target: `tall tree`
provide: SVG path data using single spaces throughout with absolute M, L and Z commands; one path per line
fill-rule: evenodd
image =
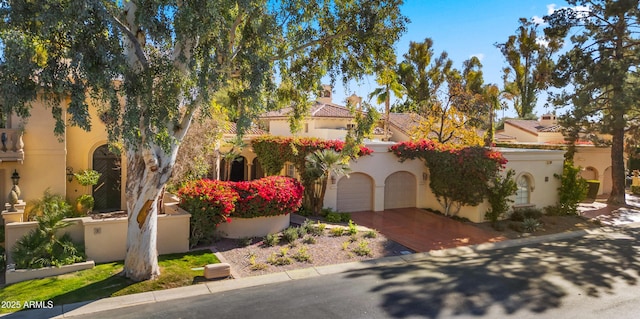
M 530 117 L 537 102 L 537 97 L 539 93 L 547 88 L 550 76 L 554 67 L 551 55 L 559 50 L 559 42 L 553 39 L 544 38 L 543 34 L 538 32 L 538 25 L 521 17 L 520 24 L 515 35 L 511 35 L 505 43 L 496 44 L 506 59 L 507 66 L 503 70 L 505 96 L 512 101 L 515 110 L 520 118 Z
M 159 276 L 156 246 L 158 198 L 171 173 L 181 141 L 188 129 L 196 111 L 206 114 L 214 94 L 233 83 L 233 99 L 241 133 L 253 115 L 263 111 L 265 105 L 273 107 L 276 101 L 291 99 L 286 93 L 272 94 L 276 89 L 275 78 L 283 79 L 298 92 L 315 92 L 320 78 L 326 74 L 344 81 L 372 70 L 378 53 L 392 51 L 408 20 L 400 13 L 401 0 L 298 1 L 292 0 L 203 0 L 183 1 L 138 0 L 122 1 L 96 0 L 18 0 L 1 2 L 0 9 L 3 22 L 0 26 L 2 57 L 0 64 L 0 91 L 4 110 L 28 117 L 30 103 L 38 97 L 45 99 L 56 121 L 54 132 L 62 136 L 66 125 L 75 125 L 87 130 L 92 127 L 88 109 L 90 103 L 97 105 L 107 125 L 110 140 L 122 142 L 127 161 L 126 197 L 129 220 L 124 275 L 136 281 Z
M 559 107 L 572 106 L 571 111 L 565 117 L 566 123 L 570 122 L 581 126 L 579 130 L 593 128 L 592 118 L 600 118 L 598 126 L 600 133 L 612 134 L 611 160 L 613 184 L 608 203 L 620 205 L 625 204 L 624 140 L 625 132 L 631 116 L 637 115 L 640 88 L 634 82 L 640 62 L 640 12 L 638 0 L 613 1 L 603 0 L 569 0 L 568 2 L 573 8 L 560 9 L 544 19 L 550 23 L 544 33 L 558 39 L 565 39 L 571 30 L 570 42 L 574 45 L 560 57 L 554 77 L 554 86 L 564 88 L 561 92 L 552 95 L 553 103 Z
M 404 87 L 399 83 L 397 71 L 395 69 L 395 62 L 388 61 L 377 73 L 377 77 L 376 81 L 381 87 L 377 88 L 369 94 L 369 98 L 376 97 L 377 103 L 380 104 L 384 103 L 385 109 L 383 126 L 384 132 L 384 139 L 385 141 L 389 139 L 389 129 L 391 96 L 392 94 L 399 98 L 404 93 Z M 391 59 L 395 61 L 395 54 Z

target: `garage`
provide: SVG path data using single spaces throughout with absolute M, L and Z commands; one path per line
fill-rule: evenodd
M 368 175 L 361 173 L 352 173 L 349 178 L 344 177 L 339 180 L 337 186 L 337 210 L 343 212 L 369 211 L 373 210 L 373 181 Z
M 399 171 L 388 176 L 385 181 L 384 209 L 390 209 L 399 208 L 416 207 L 416 189 L 417 185 L 416 178 L 412 173 L 404 171 Z

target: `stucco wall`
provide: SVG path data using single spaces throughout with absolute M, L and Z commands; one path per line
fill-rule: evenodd
M 597 174 L 597 178 L 600 182 L 600 187 L 597 194 L 606 194 L 610 193 L 612 184 L 611 183 L 611 148 L 602 148 L 591 146 L 580 146 L 576 148 L 576 153 L 574 156 L 574 164 L 584 169 L 591 167 L 594 169 Z
M 515 139 L 519 142 L 531 143 L 532 142 L 538 142 L 538 136 L 535 134 L 512 125 L 508 123 L 505 123 L 504 128 L 503 134 L 515 137 Z

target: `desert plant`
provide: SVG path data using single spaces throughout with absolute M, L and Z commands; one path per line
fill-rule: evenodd
M 356 234 L 353 234 L 349 236 L 349 241 L 352 242 L 357 242 L 358 240 L 358 238 Z
M 340 213 L 334 212 L 330 212 L 325 215 L 325 220 L 330 223 L 338 223 L 342 221 L 342 217 Z
M 282 233 L 282 238 L 288 243 L 292 243 L 296 241 L 299 237 L 299 233 L 297 228 L 295 227 L 287 227 Z
M 296 253 L 292 255 L 292 258 L 297 261 L 300 262 L 311 262 L 311 256 L 308 251 L 308 248 L 304 246 L 301 246 Z
M 56 194 L 52 194 L 48 188 L 44 193 L 42 198 L 38 200 L 28 203 L 27 207 L 29 208 L 24 211 L 26 216 L 25 220 L 36 220 L 38 216 L 41 216 L 51 214 L 61 214 L 65 216 L 61 218 L 72 217 L 73 213 L 71 207 L 61 195 Z
M 278 234 L 267 234 L 264 238 L 264 245 L 271 247 L 276 246 L 279 242 L 280 238 Z
M 378 234 L 375 230 L 369 230 L 364 233 L 363 237 L 368 238 L 375 238 L 379 235 Z
M 56 205 L 44 205 L 45 209 L 43 215 L 37 217 L 38 227 L 19 239 L 14 246 L 11 252 L 17 268 L 33 269 L 51 266 L 60 266 L 74 263 L 84 261 L 85 258 L 82 246 L 72 242 L 70 235 L 66 233 L 62 236 L 57 236 L 61 230 L 70 225 L 70 223 L 63 220 L 66 216 L 69 210 Z
M 303 243 L 306 244 L 316 244 L 317 242 L 318 241 L 314 238 L 316 237 L 310 236 L 308 236 L 303 238 Z
M 337 237 L 342 236 L 344 233 L 344 228 L 342 227 L 335 227 L 331 229 L 330 232 L 332 236 Z
M 297 231 L 299 236 L 299 238 L 301 238 L 305 237 L 308 233 L 309 232 L 308 228 L 301 225 L 302 226 L 297 227 Z
M 353 253 L 354 253 L 359 256 L 370 256 L 372 252 L 368 245 L 368 242 L 364 241 L 361 241 L 356 247 L 352 249 Z
M 342 250 L 345 250 L 345 252 L 348 248 L 351 242 L 349 241 L 344 241 L 346 242 L 342 242 L 341 247 L 342 245 Z
M 268 257 L 267 262 L 270 264 L 277 266 L 288 265 L 292 263 L 292 259 L 287 256 L 289 250 L 290 249 L 286 247 L 282 247 L 279 253 L 273 253 Z
M 349 235 L 353 235 L 357 234 L 357 225 L 351 220 L 349 220 L 348 225 L 347 232 Z
M 525 232 L 534 232 L 538 230 L 542 225 L 538 219 L 532 218 L 527 218 L 522 222 L 522 226 Z
M 249 259 L 250 269 L 253 271 L 263 270 L 267 268 L 269 266 L 266 264 L 262 263 L 258 263 L 256 260 L 256 256 L 255 254 L 251 254 L 249 257 Z

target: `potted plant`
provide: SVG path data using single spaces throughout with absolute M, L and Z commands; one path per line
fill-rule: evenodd
M 89 169 L 74 173 L 74 175 L 80 185 L 85 186 L 92 186 L 97 184 L 101 175 L 102 174 L 94 170 Z M 87 214 L 91 212 L 93 208 L 94 204 L 94 197 L 90 194 L 84 194 L 77 198 L 76 203 L 76 209 L 78 213 L 83 214 Z

